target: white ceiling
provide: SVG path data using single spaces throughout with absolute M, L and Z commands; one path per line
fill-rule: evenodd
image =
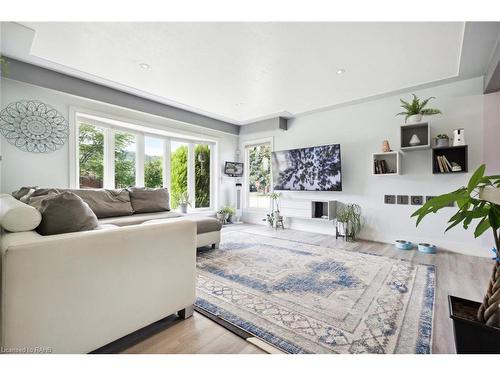
M 458 76 L 465 23 L 195 23 L 45 23 L 3 24 L 2 53 L 8 56 L 104 84 L 240 125 L 276 115 L 294 115 L 371 96 Z M 147 63 L 152 67 L 147 70 L 140 68 L 140 63 Z M 340 67 L 347 71 L 342 76 L 336 73 Z

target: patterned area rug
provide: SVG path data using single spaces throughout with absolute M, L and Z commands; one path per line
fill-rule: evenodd
M 236 231 L 225 233 L 219 250 L 202 250 L 198 255 L 197 306 L 219 317 L 288 353 L 430 353 L 435 281 L 435 267 L 425 265 L 413 265 L 409 262 L 380 256 L 319 246 L 249 233 Z

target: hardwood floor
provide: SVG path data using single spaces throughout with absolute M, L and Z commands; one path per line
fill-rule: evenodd
M 408 260 L 414 263 L 432 264 L 436 266 L 436 288 L 433 331 L 433 353 L 455 353 L 452 326 L 448 310 L 448 294 L 454 295 L 473 300 L 481 300 L 487 284 L 493 264 L 487 258 L 472 257 L 445 251 L 440 251 L 434 255 L 421 253 L 417 251 L 405 251 L 395 250 L 394 245 L 364 241 L 359 241 L 352 251 L 358 251 L 376 254 L 384 256 Z M 184 321 L 170 321 L 168 329 L 164 329 L 124 349 L 122 353 L 214 353 L 264 353 L 261 349 L 246 341 L 205 317 L 195 312 L 193 317 Z M 270 231 L 265 226 L 243 224 L 228 226 L 222 232 L 249 229 L 261 231 Z M 335 237 L 331 236 L 324 239 L 320 245 L 331 247 L 336 243 Z

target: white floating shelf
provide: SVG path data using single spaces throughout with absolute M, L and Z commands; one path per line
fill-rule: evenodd
M 372 154 L 372 174 L 375 176 L 393 176 L 402 174 L 401 155 L 401 151 L 391 151 L 389 152 L 376 153 Z M 378 162 L 379 167 L 382 163 L 386 171 L 385 173 L 380 173 L 380 167 L 377 171 L 376 162 Z

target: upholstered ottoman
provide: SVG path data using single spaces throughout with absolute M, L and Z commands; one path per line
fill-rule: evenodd
M 220 241 L 220 233 L 222 226 L 219 220 L 215 218 L 203 216 L 185 216 L 181 218 L 169 219 L 165 220 L 188 220 L 196 223 L 197 231 L 196 245 L 198 249 L 198 247 L 207 246 L 211 245 L 214 249 L 218 248 Z M 144 224 L 153 223 L 163 221 L 166 219 L 155 219 L 144 222 Z

